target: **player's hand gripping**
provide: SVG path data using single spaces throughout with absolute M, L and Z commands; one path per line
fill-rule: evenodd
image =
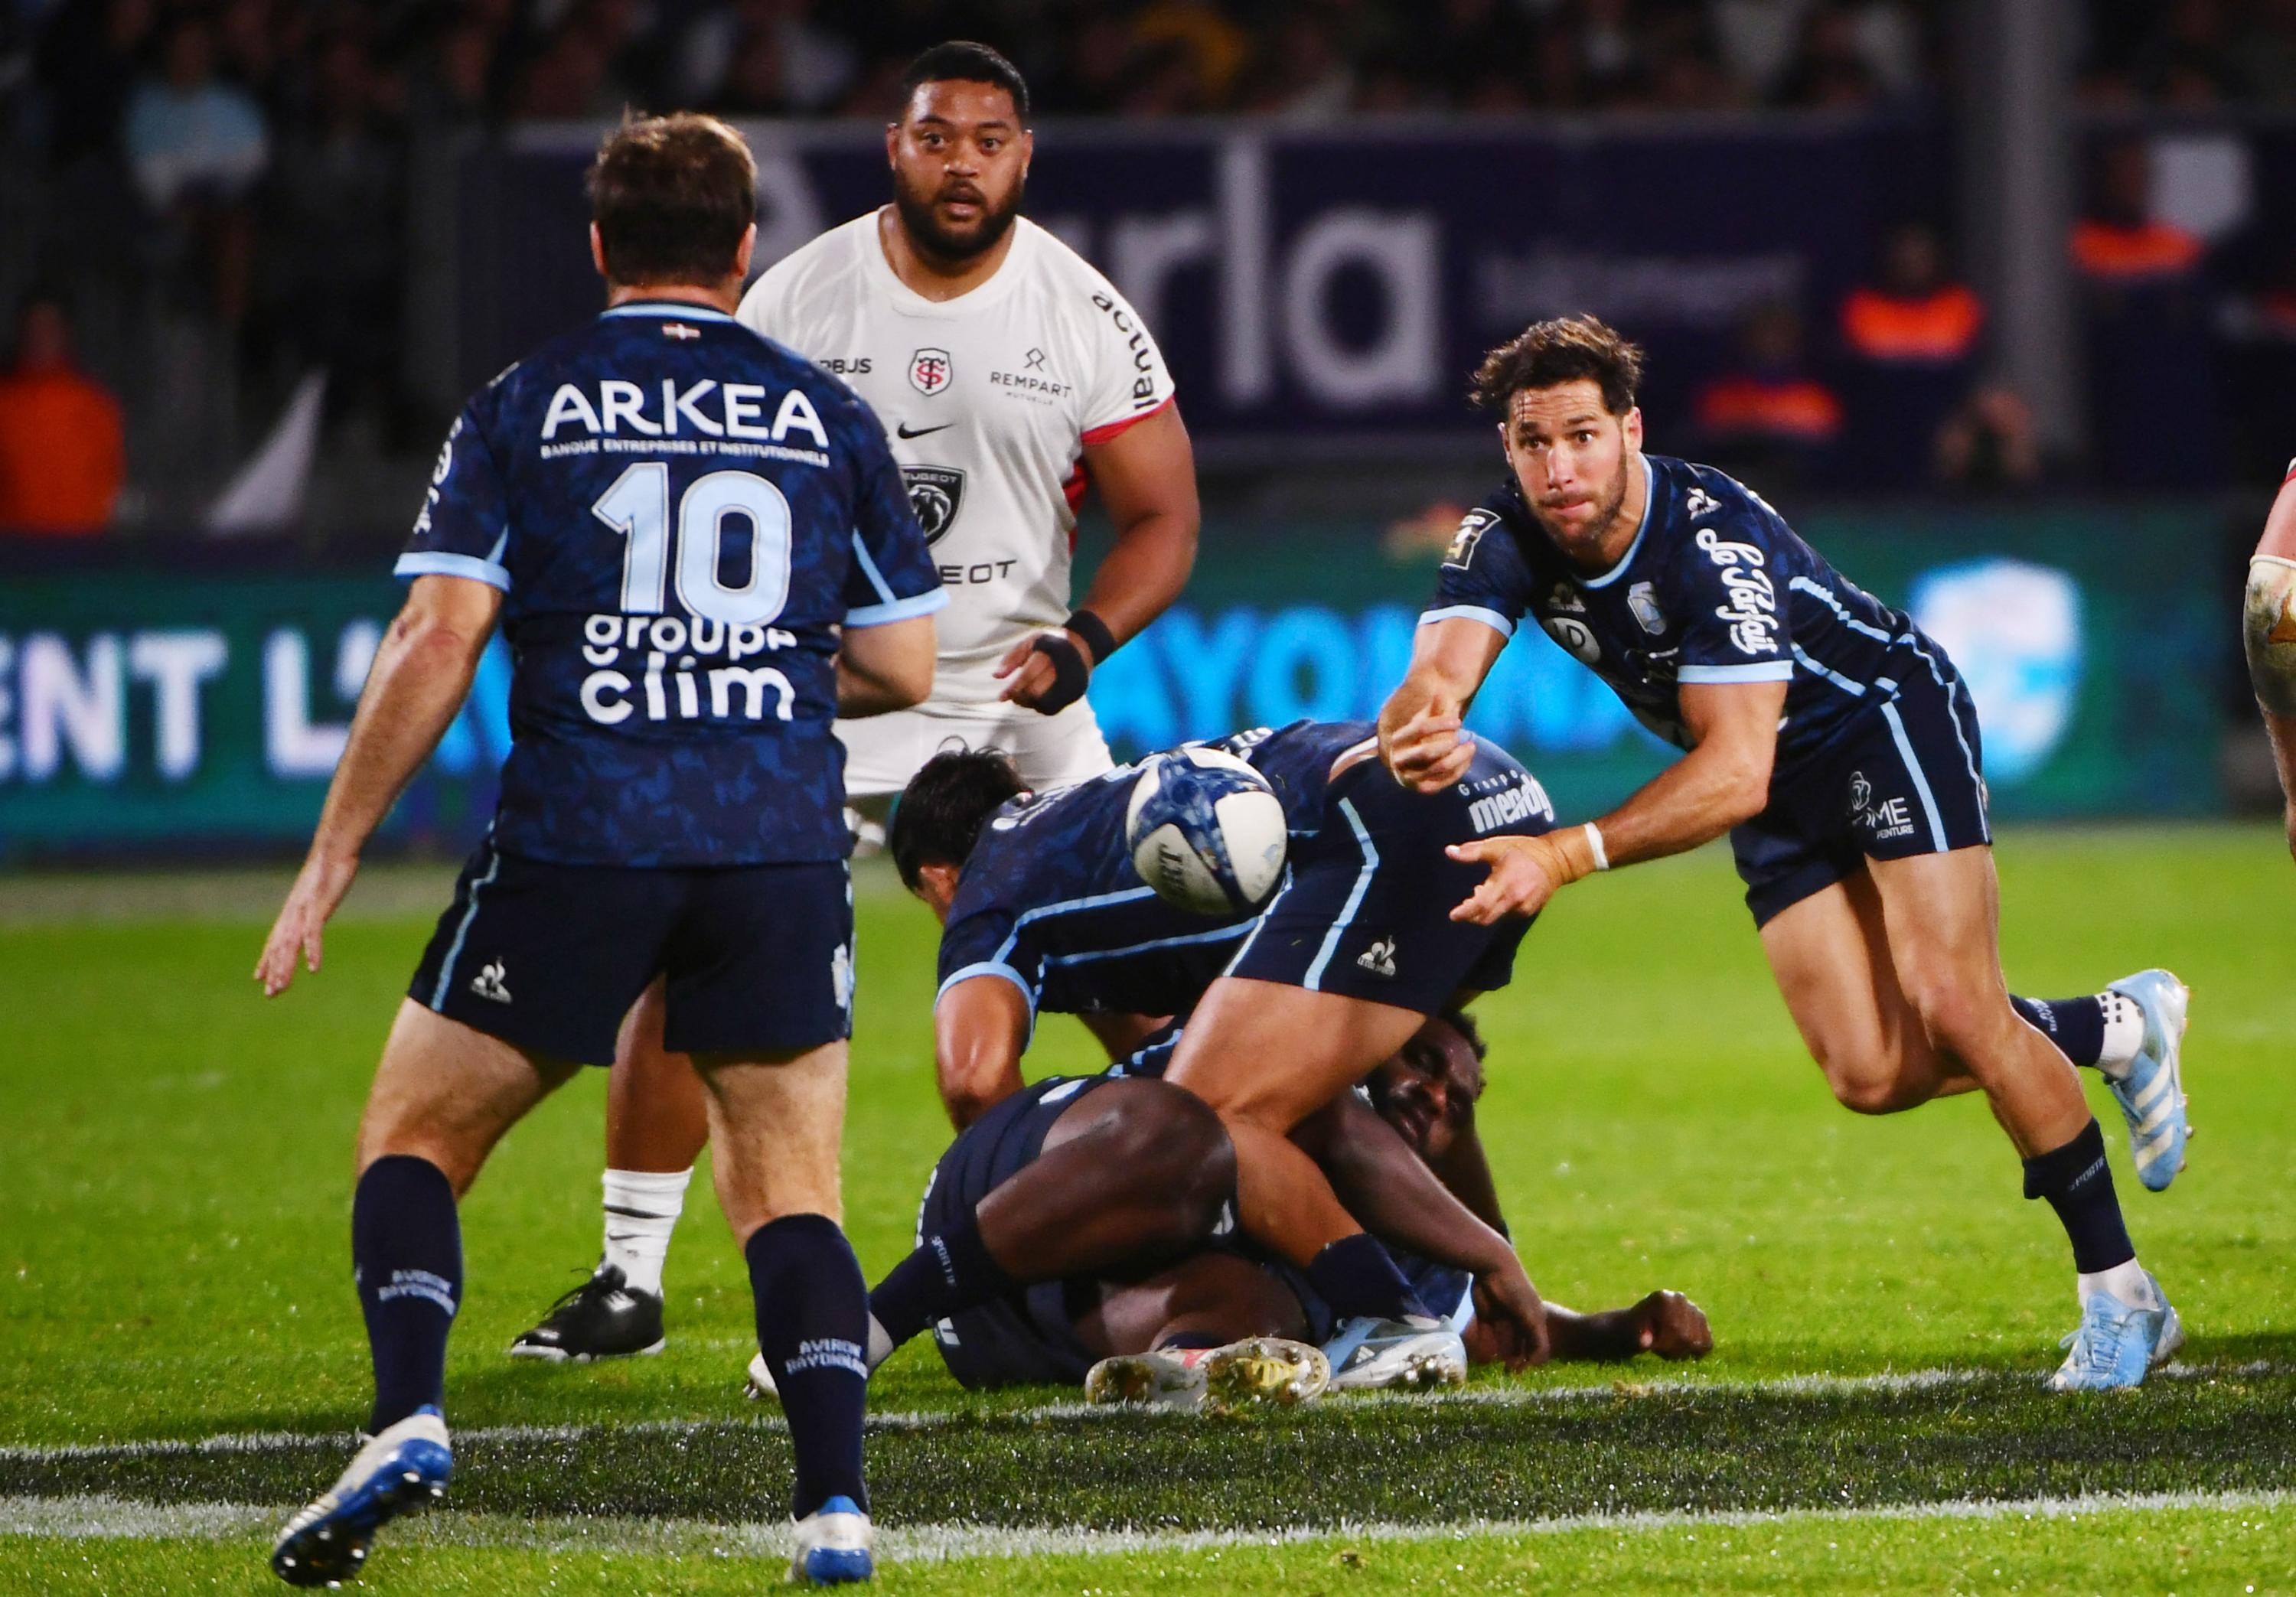
M 1421 793 L 1434 793 L 1464 779 L 1474 758 L 1474 741 L 1463 733 L 1464 709 L 1458 700 L 1446 693 L 1435 693 L 1385 740 L 1382 752 L 1390 771 L 1402 786 Z
M 357 856 L 346 856 L 314 852 L 305 862 L 270 932 L 253 974 L 268 998 L 284 991 L 293 979 L 299 953 L 310 970 L 316 973 L 322 964 L 322 933 L 324 925 L 345 897 L 358 871 Z
M 1477 1275 L 1473 1288 L 1477 1325 L 1491 1335 L 1495 1355 L 1512 1372 L 1546 1363 L 1552 1352 L 1545 1306 L 1520 1263 L 1511 1253 L 1504 1264 Z
M 1639 1348 L 1668 1360 L 1701 1359 L 1712 1350 L 1713 1339 L 1707 1316 L 1693 1302 L 1677 1290 L 1652 1291 L 1631 1308 Z
M 1488 864 L 1490 872 L 1471 896 L 1450 912 L 1451 920 L 1490 925 L 1508 915 L 1535 915 L 1560 888 L 1595 872 L 1597 865 L 1584 827 L 1535 836 L 1498 836 L 1447 847 L 1447 856 L 1461 863 Z

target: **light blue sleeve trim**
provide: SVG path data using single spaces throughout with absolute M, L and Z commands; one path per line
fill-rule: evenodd
M 508 570 L 499 563 L 474 556 L 449 553 L 414 552 L 402 554 L 394 566 L 394 576 L 404 578 L 431 575 L 451 576 L 481 582 L 507 593 L 512 585 Z
M 857 531 L 853 536 L 853 547 L 857 560 L 864 573 L 884 603 L 896 602 L 896 597 L 873 560 Z
M 1471 619 L 1483 624 L 1499 632 L 1502 636 L 1511 638 L 1515 629 L 1514 623 L 1500 613 L 1486 607 L 1469 605 L 1454 605 L 1423 612 L 1417 625 L 1424 626 L 1452 618 Z
M 981 977 L 996 977 L 1011 982 L 1021 992 L 1028 1008 L 1029 1040 L 1033 1041 L 1033 1031 L 1037 1020 L 1037 991 L 1017 969 L 999 961 L 986 961 L 962 967 L 941 984 L 936 995 L 935 1006 L 950 989 L 966 980 Z
M 913 597 L 849 610 L 842 624 L 849 628 L 865 628 L 934 613 L 945 608 L 950 601 L 947 588 L 938 587 Z
M 1726 684 L 1791 680 L 1795 668 L 1792 660 L 1781 660 L 1738 665 L 1705 666 L 1692 665 L 1680 667 L 1676 678 L 1679 684 Z

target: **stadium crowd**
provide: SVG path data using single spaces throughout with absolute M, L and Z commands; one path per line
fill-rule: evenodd
M 1948 5 L 1921 0 L 1449 0 L 1407 7 L 1375 0 L 890 0 L 866 5 L 775 0 L 24 0 L 0 17 L 0 306 L 12 325 L 35 297 L 68 313 L 81 370 L 126 401 L 132 484 L 215 483 L 217 463 L 241 457 L 310 371 L 324 370 L 329 444 L 376 461 L 420 455 L 437 420 L 406 381 L 412 213 L 440 191 L 432 164 L 521 120 L 611 119 L 626 106 L 701 108 L 740 117 L 882 118 L 899 68 L 921 45 L 955 34 L 1001 42 L 1030 77 L 1040 113 L 1141 119 L 1193 113 L 1250 113 L 1311 126 L 1404 113 L 1946 110 L 1954 79 Z M 1915 223 L 1893 234 L 1857 304 L 1767 307 L 1745 324 L 1735 361 L 1709 374 L 1696 418 L 1713 447 L 1780 460 L 1814 485 L 2021 484 L 2043 470 L 2020 398 L 1985 381 L 1985 309 L 1956 278 L 1949 233 Z M 2296 255 L 2282 260 L 2181 233 L 2148 212 L 2142 159 L 2102 160 L 2075 248 L 2099 370 L 2093 410 L 2108 422 L 2164 363 L 2194 373 L 2210 413 L 2240 414 L 2242 388 L 2281 381 L 2296 345 Z M 2296 101 L 2296 0 L 2087 0 L 2081 91 L 2094 108 L 2201 108 Z M 128 514 L 179 521 L 189 504 L 129 489 Z M 2097 457 L 2129 460 L 2106 438 Z

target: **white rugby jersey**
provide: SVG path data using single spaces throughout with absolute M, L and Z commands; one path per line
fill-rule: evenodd
M 994 702 L 1003 685 L 991 672 L 1015 641 L 1064 620 L 1072 609 L 1070 583 L 1076 510 L 1086 488 L 1082 447 L 1108 439 L 1170 403 L 1174 389 L 1159 349 L 1139 316 L 1100 273 L 1043 228 L 1016 217 L 1009 253 L 989 281 L 950 301 L 931 301 L 902 284 L 885 258 L 873 211 L 829 231 L 776 263 L 750 287 L 739 307 L 740 321 L 804 355 L 851 385 L 880 416 L 951 602 L 939 617 L 934 703 Z

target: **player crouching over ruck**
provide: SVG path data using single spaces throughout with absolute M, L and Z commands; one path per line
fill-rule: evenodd
M 1840 1102 L 1864 1113 L 1898 1112 L 1948 1093 L 1980 1090 L 2023 1159 L 2025 1194 L 2050 1201 L 2070 1239 L 2083 1317 L 2052 1385 L 2064 1390 L 2135 1385 L 2180 1347 L 2184 1334 L 2157 1282 L 2136 1262 L 2100 1135 L 2072 1066 L 2097 1067 L 2123 1110 L 2143 1184 L 2164 1189 L 2183 1165 L 2187 1132 L 2178 1062 L 2188 995 L 2167 970 L 2142 971 L 2093 996 L 2040 1002 L 2010 995 L 1999 963 L 1996 880 L 1973 704 L 1947 655 L 1907 618 L 1840 576 L 1757 495 L 1717 470 L 1643 452 L 1639 352 L 1597 320 L 1543 321 L 1489 354 L 1475 378 L 1474 397 L 1496 413 L 1510 476 L 1460 527 L 1418 632 L 1411 668 L 1381 715 L 1382 753 L 1398 781 L 1422 792 L 1445 791 L 1476 755 L 1459 717 L 1526 615 L 1607 683 L 1638 717 L 1688 752 L 1598 822 L 1538 835 L 1490 838 L 1452 851 L 1491 870 L 1454 918 L 1481 923 L 1538 912 L 1556 890 L 1595 872 L 1692 848 L 1727 832 L 1767 954 L 1788 1007 Z

